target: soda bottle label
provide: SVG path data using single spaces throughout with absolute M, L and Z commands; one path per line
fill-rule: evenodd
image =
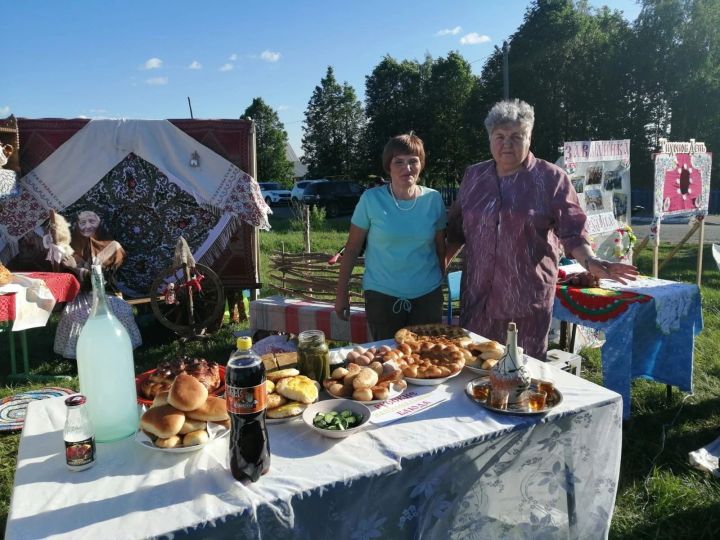
M 227 386 L 225 391 L 228 413 L 233 414 L 254 414 L 263 411 L 267 405 L 267 388 L 265 382 L 253 387 L 239 387 Z
M 65 441 L 65 452 L 67 465 L 72 467 L 83 466 L 95 461 L 95 441 L 93 437 L 80 441 Z

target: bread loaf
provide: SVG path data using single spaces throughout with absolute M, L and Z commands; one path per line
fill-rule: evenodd
M 194 420 L 200 420 L 218 422 L 228 419 L 226 399 L 213 396 L 209 396 L 202 406 L 194 410 L 185 412 L 188 417 Z
M 163 438 L 168 438 L 179 433 L 185 421 L 185 414 L 168 404 L 148 409 L 141 417 L 141 429 L 158 437 Z
M 183 447 L 198 445 L 206 443 L 209 439 L 209 435 L 205 429 L 201 429 L 186 434 L 183 438 Z
M 203 405 L 208 398 L 208 391 L 205 385 L 194 377 L 185 373 L 180 373 L 175 379 L 171 387 L 168 397 L 168 403 L 179 410 L 184 411 L 191 411 L 197 409 Z

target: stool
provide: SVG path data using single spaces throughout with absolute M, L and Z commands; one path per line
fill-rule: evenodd
M 558 368 L 568 372 L 576 376 L 580 376 L 581 370 L 581 363 L 582 359 L 580 355 L 557 349 L 548 350 L 546 357 L 548 363 Z

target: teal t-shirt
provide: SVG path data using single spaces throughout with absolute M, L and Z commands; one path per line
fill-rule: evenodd
M 447 222 L 446 210 L 440 192 L 423 186 L 414 206 L 412 201 L 397 201 L 401 208 L 413 208 L 405 211 L 397 208 L 387 185 L 367 190 L 360 198 L 351 220 L 352 224 L 368 231 L 365 255 L 364 289 L 375 291 L 395 297 L 413 299 L 431 292 L 441 285 L 443 276 L 439 263 L 435 242 L 436 232 L 445 229 Z

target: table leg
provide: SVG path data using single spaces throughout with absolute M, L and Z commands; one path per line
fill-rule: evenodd
M 12 328 L 11 323 L 0 323 L 0 329 L 8 333 L 9 342 L 9 346 L 11 365 L 11 376 L 17 375 L 17 371 L 16 356 L 14 336 L 12 332 Z
M 22 330 L 24 331 L 20 331 L 20 338 L 21 348 L 23 363 L 23 369 L 25 374 L 28 375 L 30 374 L 28 348 L 26 330 Z

